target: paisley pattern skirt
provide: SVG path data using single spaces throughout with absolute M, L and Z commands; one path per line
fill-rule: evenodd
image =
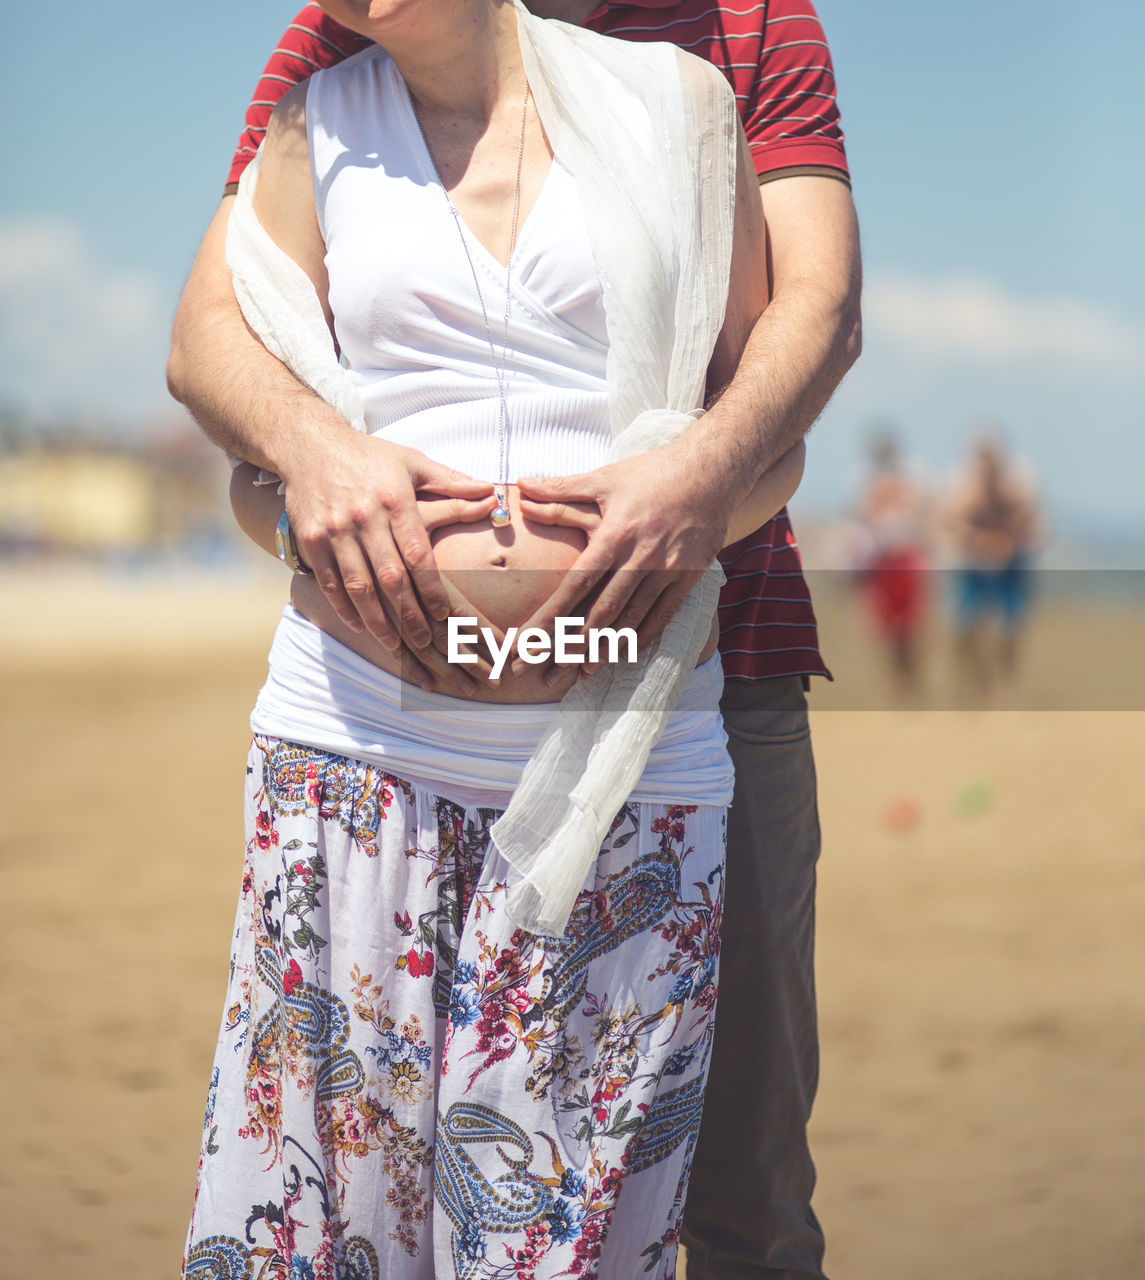
M 540 937 L 515 929 L 504 911 L 506 867 L 488 838 L 500 810 L 457 803 L 358 761 L 270 738 L 255 738 L 247 764 L 247 846 L 224 1016 L 209 1091 L 194 1209 L 182 1271 L 187 1280 L 541 1280 L 556 1276 L 615 1280 L 674 1277 L 678 1227 L 699 1123 L 714 1019 L 723 885 L 724 809 L 628 803 L 618 815 L 564 937 Z

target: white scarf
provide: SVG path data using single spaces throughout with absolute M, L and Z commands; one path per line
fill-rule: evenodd
M 537 110 L 553 149 L 578 183 L 603 292 L 609 344 L 607 363 L 614 461 L 666 445 L 693 424 L 726 305 L 733 233 L 737 124 L 732 90 L 718 70 L 670 45 L 621 42 L 576 27 L 536 18 L 517 4 L 520 48 Z M 633 788 L 707 638 L 724 577 L 714 562 L 660 635 L 646 647 L 636 663 L 608 665 L 570 690 L 528 765 L 505 813 L 492 829 L 493 842 L 516 873 L 507 898 L 511 919 L 533 933 L 563 934 L 576 898 L 616 814 Z M 338 361 L 320 305 L 306 274 L 273 244 L 254 216 L 251 201 L 258 159 L 245 172 L 230 219 L 226 254 L 243 314 L 270 351 L 359 430 L 366 429 L 358 393 Z

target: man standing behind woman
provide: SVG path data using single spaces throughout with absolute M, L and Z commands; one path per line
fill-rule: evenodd
M 661 627 L 722 541 L 729 513 L 765 470 L 801 438 L 858 352 L 857 241 L 827 45 L 810 5 L 782 0 L 721 10 L 702 3 L 601 5 L 550 0 L 535 10 L 633 40 L 671 40 L 715 62 L 732 81 L 761 184 L 773 302 L 754 329 L 736 377 L 699 426 L 665 449 L 574 478 L 535 484 L 528 497 L 593 502 L 603 516 L 580 560 L 538 619 L 579 612 L 577 596 L 605 578 L 588 624 L 639 626 L 643 641 Z M 803 684 L 810 674 L 824 674 L 810 604 L 786 514 L 721 555 L 729 579 L 721 600 L 721 654 L 727 679 L 722 707 L 739 785 L 730 818 L 721 1000 L 709 1092 L 684 1222 L 692 1277 L 821 1277 L 823 1240 L 810 1206 L 814 1177 L 805 1132 L 818 1075 L 811 943 L 818 830 Z M 297 382 L 245 331 L 222 254 L 229 197 L 208 230 L 177 317 L 170 384 L 212 437 L 236 454 L 285 478 L 286 507 L 303 558 L 344 624 L 403 650 L 437 689 L 462 696 L 473 687 L 427 646 L 429 617 L 442 618 L 446 603 L 412 493 L 434 476 L 410 475 Z M 249 160 L 274 103 L 291 85 L 362 46 L 310 4 L 291 25 L 260 83 L 231 177 Z

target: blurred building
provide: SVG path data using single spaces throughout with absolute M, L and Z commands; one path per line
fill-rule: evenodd
M 189 422 L 179 422 L 138 441 L 117 440 L 111 433 L 54 424 L 46 430 L 7 430 L 0 434 L 0 554 L 142 555 L 185 551 L 230 540 L 233 523 L 225 500 L 227 467 L 221 455 Z

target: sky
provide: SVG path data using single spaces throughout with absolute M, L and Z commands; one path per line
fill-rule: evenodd
M 922 473 L 940 478 L 963 456 L 970 433 L 985 420 L 997 424 L 1038 475 L 1059 532 L 1145 539 L 1145 257 L 1139 231 L 1145 200 L 1145 153 L 1139 133 L 1145 110 L 1145 4 L 1122 0 L 1091 7 L 1051 0 L 965 0 L 959 6 L 916 0 L 818 0 L 834 59 L 864 247 L 864 354 L 812 432 L 800 506 L 835 512 L 852 500 L 871 430 L 892 423 Z M 31 53 L 6 69 L 0 100 L 8 124 L 0 148 L 0 405 L 109 420 L 137 434 L 175 417 L 162 377 L 171 315 L 200 236 L 217 202 L 250 92 L 279 32 L 296 10 L 295 0 L 212 0 L 166 7 L 124 0 L 111 7 L 59 0 L 53 6 L 9 6 L 0 24 L 6 47 Z

